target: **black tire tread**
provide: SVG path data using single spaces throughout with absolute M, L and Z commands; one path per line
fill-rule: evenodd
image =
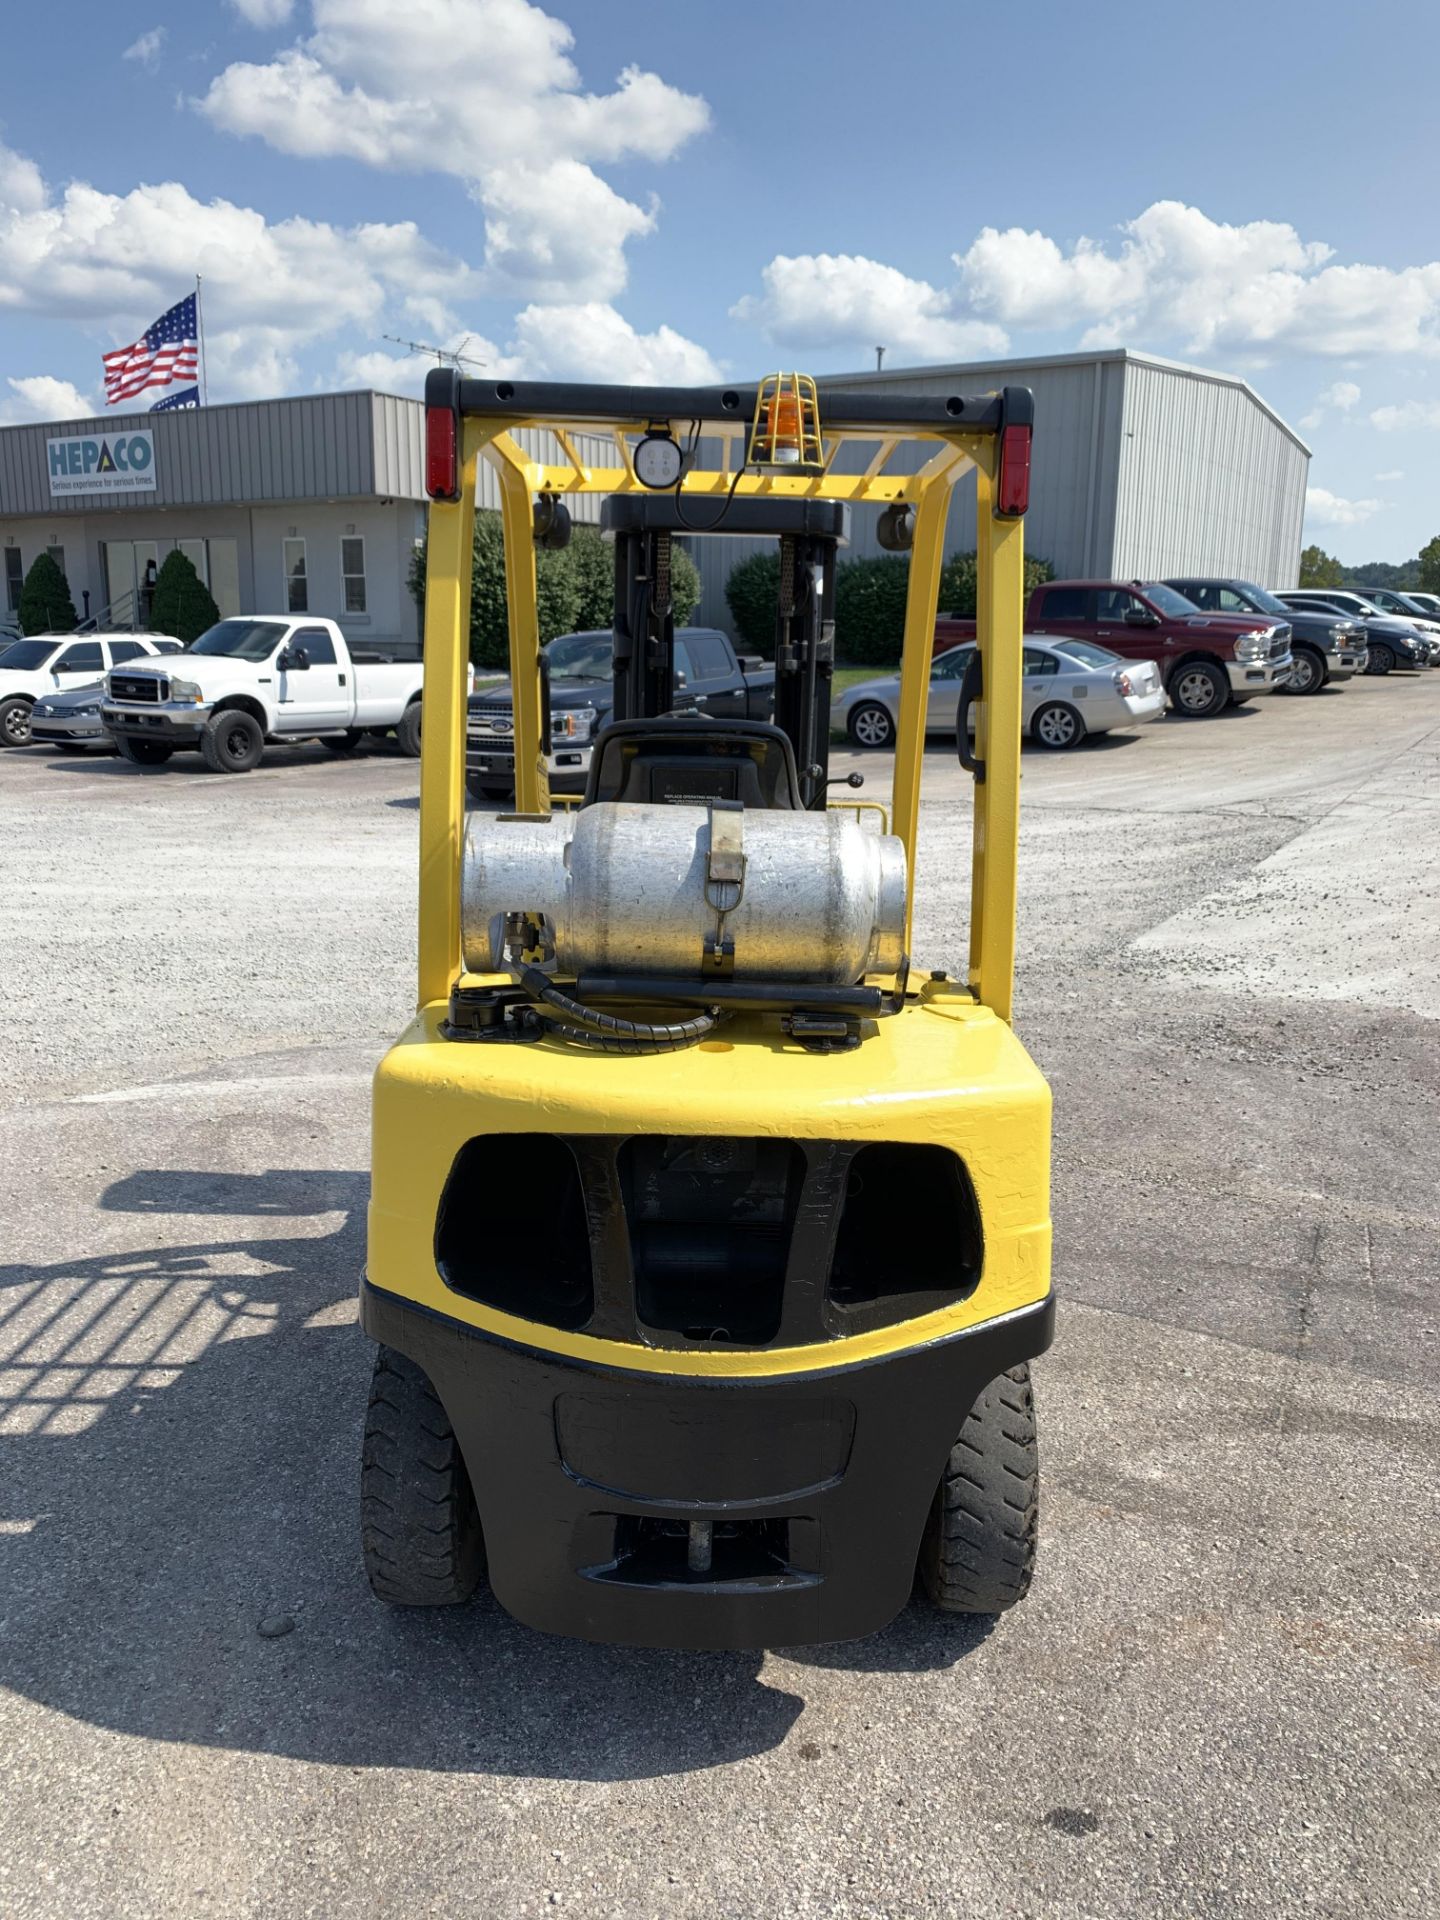
M 985 1387 L 967 1416 L 939 1482 L 920 1551 L 919 1572 L 924 1591 L 934 1606 L 947 1613 L 992 1615 L 1006 1610 L 1024 1598 L 1031 1584 L 1038 1531 L 1038 1449 L 1033 1395 L 1028 1363 L 998 1375 Z
M 483 1577 L 485 1564 L 483 1539 L 473 1491 L 454 1431 L 427 1374 L 408 1357 L 382 1346 L 376 1358 L 364 1432 L 361 1484 L 362 1549 L 369 1583 L 379 1599 L 396 1606 L 458 1605 L 472 1596 Z

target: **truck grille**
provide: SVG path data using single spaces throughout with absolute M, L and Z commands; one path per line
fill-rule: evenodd
M 1271 641 L 1269 657 L 1273 660 L 1281 657 L 1290 650 L 1293 630 L 1288 624 L 1277 629 Z
M 160 703 L 168 696 L 168 680 L 156 675 L 126 674 L 112 671 L 109 682 L 109 688 L 112 698 L 123 701 Z

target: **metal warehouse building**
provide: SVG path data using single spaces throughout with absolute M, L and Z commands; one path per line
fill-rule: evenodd
M 418 400 L 359 392 L 0 428 L 0 607 L 16 612 L 24 575 L 42 549 L 49 549 L 65 571 L 77 611 L 123 627 L 145 622 L 147 582 L 171 548 L 181 547 L 206 581 L 221 613 L 302 611 L 336 618 L 351 637 L 407 655 L 419 652 L 418 615 L 407 585 L 411 553 L 424 531 L 423 408 Z M 529 453 L 552 462 L 562 457 L 548 432 L 517 435 Z M 494 471 L 481 462 L 480 505 L 499 509 Z M 598 518 L 598 503 L 593 498 L 570 502 L 577 520 Z
M 1192 572 L 1228 574 L 1277 588 L 1296 584 L 1310 449 L 1274 410 L 1241 379 L 1121 349 L 1082 354 L 823 377 L 819 381 L 822 421 L 826 392 L 879 384 L 919 396 L 994 389 L 1006 384 L 1029 386 L 1035 394 L 1036 424 L 1026 551 L 1050 561 L 1061 576 L 1145 578 Z M 732 565 L 765 542 L 716 539 L 695 543 L 705 589 L 698 617 L 708 625 L 731 625 L 722 587 Z M 975 492 L 973 479 L 956 484 L 947 551 L 974 549 Z M 855 509 L 848 557 L 878 554 L 875 507 Z

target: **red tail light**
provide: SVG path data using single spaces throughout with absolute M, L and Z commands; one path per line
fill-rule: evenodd
M 1002 517 L 1021 517 L 1027 512 L 1030 480 L 1031 432 L 1030 426 L 1006 426 L 1001 433 L 1000 464 L 996 511 Z
M 431 499 L 456 500 L 459 496 L 457 423 L 455 412 L 450 407 L 431 407 L 426 410 L 426 489 Z

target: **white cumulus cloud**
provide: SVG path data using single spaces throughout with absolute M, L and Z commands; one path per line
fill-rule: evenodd
M 428 241 L 412 223 L 368 223 L 349 229 L 296 217 L 272 223 L 257 211 L 220 199 L 202 202 L 176 181 L 138 187 L 124 195 L 104 193 L 86 183 L 72 183 L 56 198 L 20 163 L 24 205 L 0 203 L 0 311 L 25 311 L 89 323 L 116 341 L 130 338 L 171 304 L 198 271 L 204 279 L 211 395 L 221 398 L 280 392 L 296 382 L 299 349 L 349 327 L 379 332 L 383 315 L 395 302 L 462 300 L 477 284 L 471 269 Z
M 31 160 L 0 144 L 0 219 L 7 213 L 30 213 L 42 208 L 46 201 L 46 192 L 40 168 Z
M 1290 350 L 1328 356 L 1440 351 L 1440 261 L 1398 269 L 1337 263 L 1325 242 L 1304 240 L 1290 223 L 1263 220 L 1228 225 L 1179 202 L 1161 200 L 1121 228 L 1119 245 L 1110 248 L 1084 237 L 1067 249 L 1039 231 L 984 229 L 967 250 L 953 256 L 960 275 L 959 293 L 972 312 L 1014 328 L 1046 330 L 1085 325 L 1081 345 L 1176 343 L 1189 352 Z
M 294 0 L 230 0 L 233 7 L 250 25 L 262 29 L 276 27 L 288 21 L 293 11 Z
M 72 420 L 96 416 L 100 410 L 91 399 L 84 395 L 69 381 L 44 375 L 7 378 L 6 384 L 12 390 L 10 399 L 0 399 L 0 421 L 9 424 L 31 421 Z
M 1398 405 L 1387 405 L 1374 410 L 1369 416 L 1371 424 L 1381 431 L 1388 432 L 1415 428 L 1426 429 L 1440 428 L 1440 403 L 1412 400 Z
M 637 205 L 608 185 L 594 169 L 623 160 L 666 161 L 710 123 L 707 103 L 632 65 L 622 69 L 610 93 L 586 93 L 568 51 L 574 38 L 568 26 L 523 0 L 313 0 L 313 33 L 267 62 L 234 62 L 214 78 L 198 107 L 216 126 L 302 157 L 341 156 L 386 169 L 452 173 L 465 180 L 485 213 L 493 288 L 531 298 L 607 299 L 625 284 L 624 245 L 654 226 L 655 204 Z
M 168 30 L 163 26 L 158 26 L 140 35 L 122 54 L 122 59 L 135 61 L 149 69 L 156 67 Z
M 762 272 L 763 293 L 742 298 L 730 311 L 735 319 L 756 324 L 775 344 L 803 350 L 843 348 L 860 352 L 881 345 L 900 357 L 927 359 L 960 359 L 1002 353 L 1008 338 L 1001 327 L 957 315 L 951 296 L 890 266 L 856 255 L 809 254 L 774 257 Z
M 1303 430 L 1320 424 L 1329 411 L 1345 413 L 1353 411 L 1361 396 L 1361 388 L 1352 381 L 1336 381 L 1321 391 L 1314 405 L 1298 422 Z
M 1384 509 L 1386 503 L 1379 498 L 1347 499 L 1321 487 L 1308 487 L 1307 491 L 1305 520 L 1307 526 L 1330 527 L 1352 526 L 1362 524 Z

